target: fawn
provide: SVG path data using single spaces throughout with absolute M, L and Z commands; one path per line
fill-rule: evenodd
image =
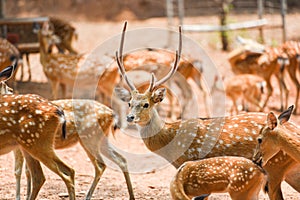
M 260 190 L 266 182 L 266 176 L 263 169 L 252 161 L 243 157 L 225 156 L 223 157 L 219 157 L 209 158 L 197 161 L 191 161 L 185 162 L 182 166 L 178 168 L 177 172 L 170 184 L 170 190 L 173 200 L 190 200 L 192 197 L 219 192 L 228 192 L 233 200 L 258 200 Z
M 278 118 L 276 116 L 272 111 L 267 116 L 267 122 L 265 127 L 261 131 L 259 137 L 257 137 L 258 144 L 254 158 L 258 163 L 262 161 L 262 166 L 265 166 L 268 161 L 276 155 L 279 151 L 283 151 L 295 160 L 295 161 L 300 162 L 300 131 L 293 129 L 295 127 L 289 127 L 292 125 L 287 123 L 294 109 L 294 104 L 285 111 L 280 114 Z
M 235 112 L 237 115 L 239 111 L 237 101 L 240 99 L 245 100 L 249 103 L 253 105 L 257 110 L 255 111 L 261 111 L 263 110 L 262 103 L 262 97 L 266 83 L 261 77 L 255 75 L 249 74 L 242 74 L 234 76 L 227 80 L 225 80 L 225 90 L 226 96 L 230 98 L 231 99 L 233 104 L 232 105 L 230 109 L 230 112 L 232 116 Z M 218 90 L 217 85 L 218 77 L 215 77 L 215 81 L 212 87 L 212 92 L 216 91 L 214 90 Z M 244 105 L 243 104 L 243 109 L 245 109 Z

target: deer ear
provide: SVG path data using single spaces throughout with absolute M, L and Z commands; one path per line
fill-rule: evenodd
M 277 127 L 278 123 L 278 122 L 277 118 L 273 112 L 270 112 L 267 117 L 267 124 L 270 129 L 273 130 Z
M 294 105 L 291 106 L 286 110 L 281 113 L 278 118 L 280 122 L 280 124 L 283 124 L 289 120 L 292 113 L 294 109 Z
M 114 90 L 115 93 L 118 97 L 119 98 L 123 101 L 125 102 L 129 102 L 131 98 L 131 94 L 127 89 L 120 87 L 115 87 Z
M 155 103 L 161 102 L 164 98 L 166 95 L 166 88 L 157 88 L 159 89 L 155 90 L 151 97 L 152 101 Z

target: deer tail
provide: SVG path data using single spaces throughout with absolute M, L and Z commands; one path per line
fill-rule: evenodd
M 60 122 L 62 123 L 62 135 L 63 139 L 66 139 L 67 137 L 66 122 L 65 115 L 63 109 L 59 108 L 57 108 L 56 113 L 60 118 Z

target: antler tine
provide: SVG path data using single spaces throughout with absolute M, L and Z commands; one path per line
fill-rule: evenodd
M 151 77 L 149 87 L 147 91 L 150 91 L 148 92 L 152 91 L 152 89 L 155 83 L 155 77 L 154 73 L 151 73 Z
M 134 85 L 129 79 L 126 74 L 126 72 L 125 68 L 123 64 L 123 50 L 125 34 L 127 25 L 127 21 L 125 21 L 122 33 L 120 45 L 119 52 L 119 54 L 117 50 L 116 53 L 116 60 L 118 65 L 119 71 L 122 76 L 131 90 L 136 90 L 135 86 Z
M 181 56 L 182 44 L 182 35 L 181 26 L 179 26 L 179 46 L 177 51 L 176 52 L 176 56 L 175 61 L 173 66 L 167 75 L 160 80 L 155 83 L 151 89 L 150 87 L 150 91 L 151 91 L 155 88 L 169 80 L 175 73 L 177 70 L 179 61 Z

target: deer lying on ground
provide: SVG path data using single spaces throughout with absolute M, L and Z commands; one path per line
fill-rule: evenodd
M 239 111 L 238 106 L 238 100 L 242 100 L 244 104 L 244 100 L 253 105 L 257 110 L 255 111 L 262 111 L 263 109 L 262 94 L 263 96 L 265 85 L 266 87 L 266 82 L 260 77 L 255 75 L 249 74 L 240 74 L 242 75 L 238 75 L 234 76 L 227 80 L 225 80 L 225 92 L 227 97 L 231 99 L 233 104 L 232 105 L 230 111 L 231 115 L 235 114 L 234 113 L 234 111 L 237 115 Z M 212 88 L 212 92 L 216 91 L 214 90 L 218 90 L 217 85 L 218 77 L 215 77 L 215 81 Z M 244 105 L 243 104 L 243 109 L 245 109 Z
M 8 153 L 13 150 L 20 149 L 25 158 L 28 168 L 32 178 L 32 189 L 27 199 L 34 200 L 37 196 L 40 189 L 45 181 L 45 178 L 40 165 L 39 161 L 41 162 L 60 177 L 65 183 L 67 187 L 70 199 L 75 200 L 74 179 L 74 170 L 62 162 L 55 153 L 53 147 L 55 136 L 60 137 L 62 141 L 66 136 L 64 112 L 58 107 L 40 96 L 31 94 L 21 95 L 6 94 L 0 96 L 0 124 L 1 128 L 0 135 L 0 155 Z M 3 84 L 7 85 L 2 81 L 1 84 L 1 92 L 9 93 L 9 88 L 2 85 Z
M 262 187 L 266 182 L 266 175 L 262 168 L 250 160 L 242 157 L 225 156 L 223 157 L 219 157 L 209 158 L 197 161 L 191 161 L 185 162 L 182 166 L 178 168 L 177 173 L 172 180 L 170 184 L 170 189 L 171 195 L 174 200 L 190 200 L 194 197 L 206 194 L 228 192 L 233 200 L 259 200 L 259 193 Z
M 281 47 L 276 47 L 272 48 L 266 48 L 264 52 L 252 52 L 247 49 L 240 49 L 237 51 L 233 51 L 229 56 L 228 60 L 231 65 L 232 71 L 236 74 L 253 74 L 261 76 L 266 82 L 267 92 L 267 96 L 265 101 L 262 107 L 263 109 L 267 104 L 269 99 L 273 92 L 273 87 L 271 83 L 271 78 L 274 74 L 278 81 L 280 87 L 281 109 L 282 110 L 287 107 L 289 90 L 286 85 L 284 80 L 283 73 L 285 66 L 288 65 L 288 58 Z M 285 97 L 285 103 L 284 99 Z
M 257 139 L 258 143 L 255 155 L 254 156 L 254 160 L 259 163 L 261 162 L 264 167 L 269 160 L 275 156 L 279 151 L 283 151 L 300 164 L 300 132 L 292 129 L 291 128 L 289 123 L 287 123 L 293 111 L 294 106 L 292 105 L 285 111 L 280 114 L 278 118 L 276 116 L 273 112 L 270 112 L 267 117 L 267 121 L 266 126 L 262 129 L 260 134 Z
M 179 47 L 176 53 L 174 64 L 169 73 L 157 82 L 152 74 L 149 87 L 144 93 L 140 93 L 127 75 L 122 60 L 122 49 L 124 41 L 126 29 L 126 23 L 122 34 L 120 45 L 120 49 L 116 54 L 119 71 L 128 86 L 130 91 L 120 87 L 115 87 L 115 94 L 122 100 L 129 103 L 130 112 L 127 116 L 127 121 L 136 124 L 144 143 L 148 149 L 164 158 L 176 168 L 180 167 L 184 162 L 219 156 L 242 156 L 251 159 L 256 147 L 256 138 L 265 122 L 265 113 L 247 113 L 229 117 L 209 118 L 203 119 L 199 118 L 195 119 L 190 119 L 183 121 L 179 120 L 172 123 L 168 123 L 162 120 L 154 107 L 165 98 L 166 89 L 160 86 L 173 76 L 177 69 L 181 53 L 181 34 L 180 32 Z M 275 157 L 270 160 L 264 168 L 269 176 L 269 190 L 268 194 L 271 200 L 279 199 L 283 199 L 280 184 L 284 179 L 298 191 L 300 191 L 300 178 L 298 172 L 300 168 L 300 164 L 296 163 L 292 158 L 280 151 Z

